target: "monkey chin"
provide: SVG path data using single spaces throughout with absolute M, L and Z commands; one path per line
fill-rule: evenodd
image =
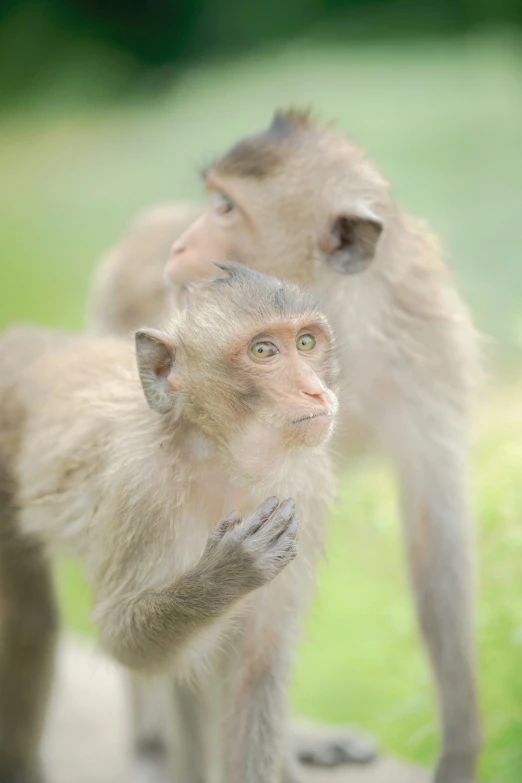
M 243 428 L 236 432 L 227 444 L 226 453 L 234 455 L 234 471 L 244 479 L 246 475 L 249 481 L 265 480 L 267 475 L 279 472 L 282 464 L 289 455 L 304 454 L 310 448 L 318 447 L 327 442 L 334 429 L 335 414 L 331 412 L 312 418 L 296 411 L 292 417 L 288 416 L 288 412 L 280 416 L 253 419 Z
M 323 413 L 296 417 L 286 429 L 293 445 L 309 447 L 319 446 L 328 441 L 332 434 L 334 426 L 334 417 L 329 413 L 325 412 Z

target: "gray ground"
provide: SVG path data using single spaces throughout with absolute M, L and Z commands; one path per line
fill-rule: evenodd
M 91 649 L 70 641 L 63 644 L 60 652 L 57 683 L 44 748 L 44 752 L 50 783 L 119 783 L 124 776 L 128 754 L 128 726 L 124 687 L 116 667 Z M 393 760 L 387 759 L 364 768 L 348 767 L 335 771 L 309 773 L 309 783 L 428 783 L 429 777 L 426 772 Z

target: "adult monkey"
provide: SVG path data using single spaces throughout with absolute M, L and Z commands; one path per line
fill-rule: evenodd
M 440 709 L 442 746 L 435 776 L 436 783 L 474 783 L 481 740 L 473 630 L 473 547 L 469 527 L 469 507 L 467 483 L 468 415 L 477 364 L 475 331 L 467 311 L 452 284 L 435 241 L 420 222 L 402 211 L 394 202 L 388 184 L 358 148 L 340 134 L 315 122 L 308 114 L 292 111 L 277 114 L 268 130 L 242 140 L 206 171 L 205 180 L 210 196 L 209 206 L 180 236 L 175 234 L 188 218 L 175 208 L 155 211 L 142 218 L 122 244 L 106 257 L 98 275 L 91 311 L 91 325 L 99 330 L 129 330 L 135 313 L 152 325 L 169 311 L 171 293 L 161 294 L 161 278 L 176 284 L 213 274 L 211 262 L 227 257 L 313 288 L 330 306 L 330 317 L 339 339 L 341 365 L 345 370 L 341 404 L 343 419 L 340 436 L 350 445 L 363 427 L 393 459 L 400 485 L 408 556 L 419 622 L 433 669 Z M 165 268 L 163 248 L 176 240 Z

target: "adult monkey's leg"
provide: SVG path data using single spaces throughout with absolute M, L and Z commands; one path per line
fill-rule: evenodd
M 468 489 L 468 436 L 464 412 L 434 399 L 427 390 L 422 406 L 417 399 L 415 417 L 406 411 L 388 410 L 383 430 L 387 434 L 388 445 L 397 465 L 401 484 L 406 544 L 419 623 L 432 665 L 438 695 L 442 733 L 442 749 L 435 777 L 436 783 L 475 783 L 478 757 L 482 743 L 478 701 L 474 631 L 474 547 L 470 524 Z
M 132 751 L 131 768 L 127 779 L 128 783 L 167 783 L 169 776 L 169 761 L 170 749 L 168 741 L 170 724 L 172 720 L 170 694 L 171 683 L 166 676 L 153 679 L 143 678 L 126 673 L 128 685 L 130 691 L 132 708 L 132 729 L 131 745 Z

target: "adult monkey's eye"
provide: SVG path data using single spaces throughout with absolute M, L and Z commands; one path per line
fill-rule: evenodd
M 277 354 L 278 350 L 276 346 L 272 343 L 264 341 L 259 341 L 254 343 L 250 347 L 250 352 L 255 358 L 260 359 L 267 359 Z
M 313 350 L 316 344 L 315 338 L 310 334 L 305 334 L 298 337 L 296 345 L 297 349 L 304 352 Z
M 211 197 L 212 205 L 215 211 L 219 214 L 224 215 L 229 213 L 233 211 L 235 205 L 230 198 L 220 191 L 213 191 Z

